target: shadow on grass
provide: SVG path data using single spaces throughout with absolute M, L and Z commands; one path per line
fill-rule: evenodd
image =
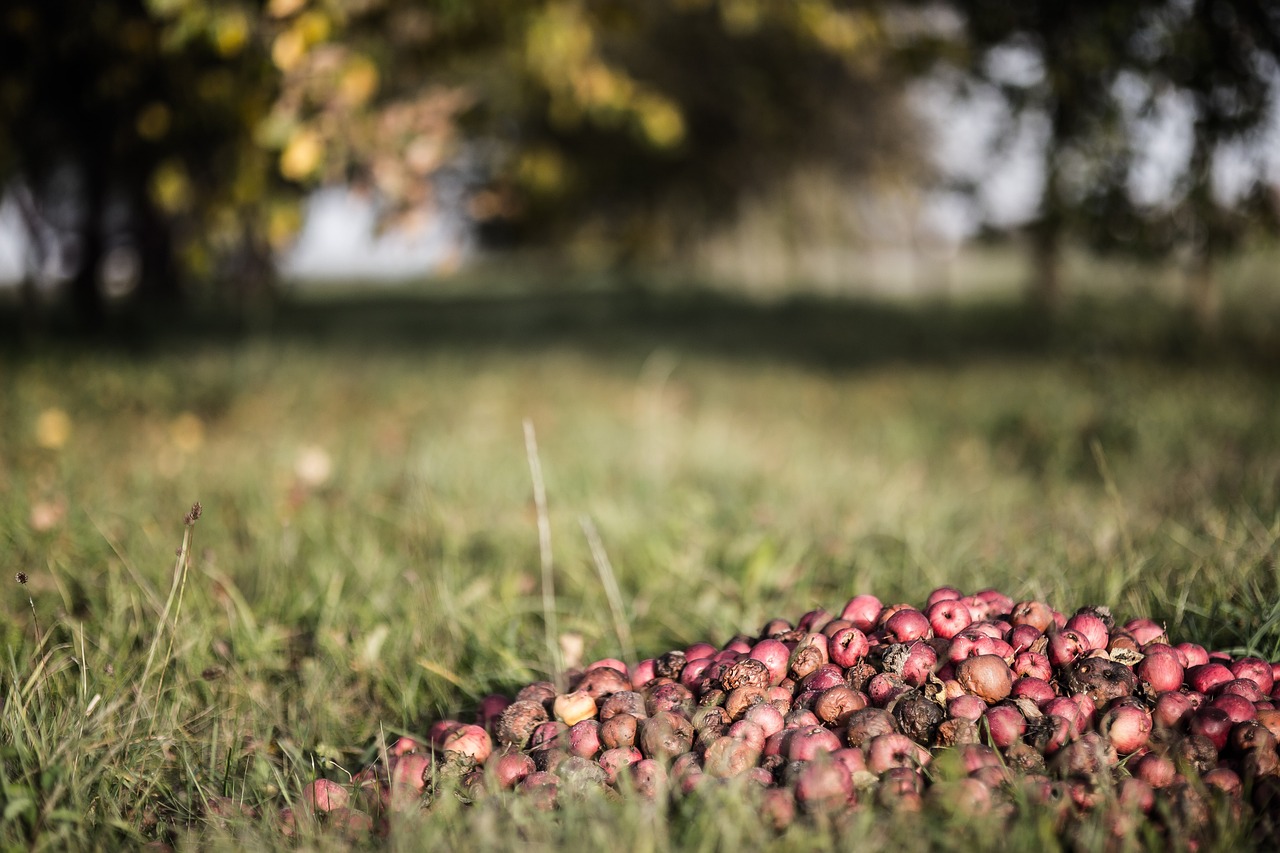
M 441 296 L 406 290 L 369 289 L 282 297 L 267 315 L 251 323 L 224 313 L 187 311 L 177 324 L 171 318 L 144 320 L 138 314 L 117 316 L 107 334 L 88 339 L 70 333 L 70 324 L 53 317 L 42 334 L 30 335 L 18 310 L 0 304 L 0 345 L 17 352 L 55 342 L 62 345 L 120 348 L 140 354 L 190 345 L 229 345 L 248 340 L 268 340 L 363 353 L 397 351 L 536 351 L 552 347 L 578 349 L 591 354 L 641 354 L 664 346 L 729 359 L 793 361 L 820 368 L 841 369 L 888 363 L 952 363 L 990 358 L 1123 356 L 1173 362 L 1225 361 L 1266 371 L 1280 370 L 1280 318 L 1228 316 L 1218 336 L 1199 336 L 1172 307 L 1145 298 L 1079 301 L 1053 317 L 1017 301 L 906 303 L 803 297 L 768 304 L 715 292 L 695 290 L 661 293 L 642 290 L 512 295 Z

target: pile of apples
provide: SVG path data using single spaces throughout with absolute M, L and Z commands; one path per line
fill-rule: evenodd
M 679 797 L 732 780 L 759 785 L 763 813 L 779 830 L 808 813 L 842 814 L 868 808 L 917 810 L 933 807 L 996 815 L 1044 808 L 1062 827 L 1093 814 L 1119 835 L 1145 822 L 1192 841 L 1222 813 L 1269 828 L 1280 820 L 1280 664 L 1170 642 L 1162 626 L 1147 618 L 1116 624 L 1108 608 L 1088 605 L 1068 615 L 1041 601 L 1016 601 L 994 589 L 966 595 L 950 587 L 933 590 L 921 609 L 857 594 L 835 615 L 819 608 L 793 622 L 771 619 L 755 637 L 737 636 L 721 647 L 699 642 L 629 666 L 616 658 L 600 660 L 567 675 L 565 690 L 545 681 L 528 684 L 513 698 L 494 695 L 482 700 L 475 722 L 440 721 L 422 741 L 403 737 L 347 785 L 319 778 L 304 788 L 302 807 L 280 813 L 286 832 L 305 819 L 355 832 L 378 831 L 392 812 L 426 807 L 442 780 L 449 779 L 470 796 L 523 795 L 542 808 L 583 789 L 608 789 L 652 799 Z

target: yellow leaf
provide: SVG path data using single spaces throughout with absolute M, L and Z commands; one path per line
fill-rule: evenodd
M 543 193 L 552 193 L 562 188 L 565 180 L 565 165 L 558 153 L 550 149 L 539 149 L 526 152 L 521 158 L 518 167 L 518 175 L 523 184 L 536 192 Z
M 142 109 L 137 118 L 135 124 L 136 131 L 141 138 L 150 141 L 155 141 L 161 139 L 168 133 L 171 123 L 171 112 L 166 104 L 159 102 L 152 102 Z
M 290 16 L 304 7 L 307 0 L 270 0 L 267 7 L 267 11 L 270 16 L 277 18 L 282 18 Z
M 642 132 L 649 143 L 658 148 L 670 148 L 683 141 L 685 129 L 683 117 L 676 105 L 664 98 L 654 95 L 648 95 L 637 99 L 635 108 Z
M 294 27 L 305 37 L 305 43 L 309 46 L 327 40 L 331 32 L 332 24 L 328 16 L 319 10 L 311 10 L 300 16 Z
M 190 412 L 183 412 L 172 421 L 169 428 L 171 438 L 175 446 L 184 453 L 193 453 L 202 446 L 204 439 L 204 426 L 200 418 Z
M 720 7 L 721 17 L 727 31 L 734 34 L 742 35 L 751 33 L 759 28 L 763 11 L 758 0 L 721 0 Z
M 378 70 L 372 61 L 362 56 L 356 56 L 349 61 L 338 82 L 338 90 L 340 99 L 350 105 L 359 106 L 368 101 L 376 91 L 379 81 Z
M 191 201 L 192 190 L 187 173 L 181 163 L 171 159 L 160 165 L 152 175 L 150 188 L 152 197 L 161 209 L 169 213 L 179 212 L 187 208 Z
M 35 430 L 37 444 L 44 449 L 56 450 L 62 448 L 67 442 L 70 436 L 72 425 L 71 419 L 65 411 L 59 408 L 51 407 L 41 412 L 36 421 Z
M 249 32 L 249 23 L 244 14 L 238 11 L 233 11 L 222 15 L 217 18 L 213 30 L 213 42 L 216 50 L 222 57 L 233 57 L 241 52 L 248 40 Z
M 290 71 L 296 66 L 305 54 L 307 47 L 305 39 L 301 31 L 295 28 L 291 28 L 279 34 L 275 39 L 272 46 L 272 59 L 275 65 L 283 71 Z
M 280 170 L 282 175 L 292 180 L 301 181 L 311 177 L 319 167 L 323 156 L 323 147 L 319 134 L 307 128 L 296 133 L 290 140 L 280 157 Z
M 268 240 L 272 246 L 278 250 L 284 248 L 296 235 L 301 227 L 301 216 L 298 207 L 292 204 L 280 204 L 272 207 L 268 215 L 267 226 L 267 232 Z

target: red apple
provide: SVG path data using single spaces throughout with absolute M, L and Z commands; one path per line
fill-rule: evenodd
M 947 586 L 943 586 L 935 589 L 929 593 L 926 602 L 926 609 L 937 602 L 950 600 L 957 601 L 964 597 L 962 592 L 954 587 Z
M 1137 643 L 1142 647 L 1154 642 L 1166 642 L 1166 636 L 1164 628 L 1153 620 L 1145 618 L 1136 618 L 1124 624 L 1124 630 L 1131 634 Z
M 876 736 L 867 744 L 867 769 L 874 773 L 881 774 L 892 768 L 915 768 L 920 762 L 920 752 L 929 753 L 905 735 L 896 732 Z
M 751 649 L 749 653 L 750 657 L 764 664 L 769 673 L 771 685 L 779 685 L 786 676 L 791 652 L 784 643 L 776 639 L 765 638 L 759 641 Z
M 1269 693 L 1275 684 L 1271 664 L 1256 657 L 1242 657 L 1228 665 L 1230 670 L 1237 679 L 1247 679 L 1253 681 L 1261 693 Z
M 1105 713 L 1099 723 L 1099 730 L 1108 737 L 1119 754 L 1130 754 L 1147 745 L 1153 726 L 1152 716 L 1146 709 L 1133 702 L 1126 702 L 1114 706 Z
M 1008 629 L 1000 624 L 989 620 L 984 619 L 982 620 L 975 620 L 968 626 L 969 630 L 993 639 L 1002 641 Z
M 972 623 L 972 619 L 968 609 L 962 602 L 952 599 L 936 601 L 924 611 L 935 636 L 950 639 Z
M 328 779 L 320 778 L 309 783 L 303 788 L 302 799 L 314 812 L 330 812 L 346 806 L 350 800 L 350 794 L 347 788 L 336 782 Z
M 866 692 L 872 703 L 878 707 L 884 707 L 895 698 L 910 689 L 900 677 L 888 673 L 878 673 L 867 682 L 865 688 Z
M 493 743 L 487 731 L 481 726 L 470 724 L 464 724 L 453 731 L 445 740 L 443 744 L 444 753 L 457 752 L 469 757 L 478 763 L 484 763 L 492 752 Z
M 786 755 L 789 760 L 800 760 L 811 761 L 821 753 L 831 753 L 843 747 L 838 736 L 832 731 L 820 725 L 813 725 L 796 730 L 788 737 L 785 745 Z
M 655 667 L 656 661 L 653 659 L 646 659 L 640 661 L 636 666 L 631 674 L 632 685 L 634 690 L 640 690 L 651 681 L 655 676 Z
M 774 706 L 767 702 L 762 702 L 750 708 L 744 715 L 743 720 L 752 722 L 761 727 L 766 738 L 783 729 L 784 725 L 784 715 Z
M 1184 674 L 1184 669 L 1173 654 L 1163 653 L 1148 654 L 1135 666 L 1135 673 L 1140 680 L 1148 684 L 1158 693 L 1176 690 L 1182 685 Z
M 1195 709 L 1191 698 L 1184 692 L 1175 690 L 1160 693 L 1157 697 L 1153 713 L 1154 722 L 1159 727 L 1164 729 L 1181 730 L 1189 720 Z
M 1188 668 L 1209 663 L 1209 656 L 1207 651 L 1201 645 L 1190 643 L 1178 643 L 1175 648 L 1179 649 L 1184 655 L 1186 660 L 1183 666 Z
M 509 790 L 513 788 L 528 775 L 536 771 L 536 767 L 534 761 L 528 754 L 520 752 L 506 752 L 499 754 L 494 754 L 488 764 L 489 770 L 497 784 L 502 790 Z
M 1063 666 L 1068 665 L 1090 648 L 1087 640 L 1075 630 L 1065 629 L 1050 635 L 1048 651 L 1048 657 L 1053 666 Z
M 1234 724 L 1254 719 L 1257 713 L 1253 702 L 1245 697 L 1235 693 L 1222 693 L 1211 701 L 1210 706 L 1224 711 Z
M 1211 706 L 1203 706 L 1194 713 L 1189 720 L 1188 729 L 1192 734 L 1203 735 L 1220 751 L 1225 747 L 1234 722 L 1224 710 Z
M 1204 694 L 1211 694 L 1220 686 L 1234 679 L 1234 676 L 1228 668 L 1222 664 L 1217 662 L 1195 665 L 1186 670 L 1185 675 L 1186 683 L 1193 689 Z
M 1000 749 L 1005 749 L 1021 739 L 1026 730 L 1026 720 L 1016 707 L 1009 705 L 996 705 L 987 709 L 984 715 L 984 721 L 991 740 L 992 745 Z
M 878 618 L 883 606 L 882 602 L 876 596 L 863 594 L 855 596 L 847 602 L 841 612 L 840 617 L 849 620 L 860 630 L 866 632 L 876 627 Z
M 1008 616 L 1014 608 L 1014 601 L 1008 596 L 996 589 L 989 588 L 981 590 L 975 594 L 976 598 L 984 602 L 987 606 L 989 616 L 984 618 Z
M 1046 680 L 1031 676 L 1025 676 L 1015 680 L 1010 696 L 1015 699 L 1025 698 L 1030 700 L 1042 711 L 1046 705 L 1056 697 L 1056 693 L 1052 685 Z
M 924 684 L 933 673 L 937 662 L 937 656 L 932 647 L 923 642 L 916 642 L 911 645 L 902 667 L 901 676 L 907 684 L 918 687 Z
M 1237 678 L 1222 685 L 1218 689 L 1218 694 L 1232 694 L 1239 695 L 1247 699 L 1252 703 L 1263 701 L 1269 698 L 1267 694 L 1259 690 L 1256 683 L 1252 679 L 1244 678 Z
M 1066 630 L 1077 632 L 1085 641 L 1086 650 L 1099 649 L 1105 649 L 1109 639 L 1109 633 L 1105 622 L 1094 612 L 1085 610 L 1076 613 L 1067 620 Z
M 1144 781 L 1153 788 L 1163 788 L 1173 783 L 1177 777 L 1177 770 L 1175 764 L 1168 756 L 1150 752 L 1139 757 L 1137 761 L 1129 765 L 1134 777 Z
M 815 761 L 810 763 L 801 770 L 796 778 L 795 793 L 796 800 L 809 811 L 841 808 L 848 804 L 854 797 L 852 774 L 843 763 L 835 761 Z
M 1042 632 L 1046 631 L 1054 622 L 1052 609 L 1044 602 L 1029 600 L 1017 603 L 1010 612 L 1010 621 L 1014 626 L 1027 625 L 1031 626 Z
M 984 700 L 972 695 L 964 694 L 953 699 L 948 703 L 947 710 L 950 717 L 957 719 L 967 719 L 975 722 L 981 718 L 988 707 Z
M 839 630 L 832 635 L 828 643 L 828 653 L 832 663 L 844 668 L 853 666 L 866 657 L 870 647 L 866 635 L 858 627 L 847 627 Z
M 1015 657 L 1012 667 L 1014 674 L 1018 676 L 1035 678 L 1047 682 L 1053 677 L 1052 667 L 1049 660 L 1045 655 L 1033 652 L 1022 652 Z
M 1021 624 L 1012 627 L 1004 639 L 1014 648 L 1015 652 L 1020 653 L 1028 651 L 1032 645 L 1041 639 L 1044 635 L 1042 631 L 1034 626 L 1027 624 Z
M 928 636 L 931 629 L 929 620 L 924 614 L 917 610 L 911 609 L 905 609 L 894 613 L 884 624 L 884 630 L 887 641 L 895 643 L 908 643 Z

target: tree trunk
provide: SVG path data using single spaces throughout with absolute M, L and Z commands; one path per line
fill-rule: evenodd
M 1064 119 L 1056 113 L 1054 119 L 1055 131 L 1050 143 L 1045 146 L 1044 157 L 1045 178 L 1039 218 L 1032 227 L 1032 260 L 1034 266 L 1030 281 L 1030 302 L 1046 316 L 1055 314 L 1060 310 L 1062 299 L 1062 286 L 1061 279 L 1063 231 L 1065 218 L 1063 201 L 1060 190 L 1057 164 L 1059 152 L 1054 142 L 1061 134 L 1059 128 Z
M 1221 296 L 1216 266 L 1216 253 L 1213 238 L 1207 234 L 1195 249 L 1195 253 L 1190 262 L 1187 277 L 1187 304 L 1191 321 L 1196 331 L 1204 337 L 1212 337 L 1217 333 L 1221 311 Z
M 1060 310 L 1062 298 L 1061 273 L 1062 257 L 1060 230 L 1052 220 L 1039 223 L 1032 236 L 1032 255 L 1033 267 L 1029 294 L 1031 303 L 1046 315 L 1056 314 Z
M 79 265 L 70 283 L 70 297 L 76 320 L 85 332 L 99 332 L 105 324 L 105 304 L 100 282 L 100 272 L 105 249 L 105 238 L 103 224 L 107 192 L 107 169 L 102 157 L 90 154 L 82 163 L 85 173 L 85 209 L 80 225 Z
M 1196 126 L 1196 139 L 1189 166 L 1194 182 L 1188 196 L 1189 211 L 1193 225 L 1190 237 L 1191 253 L 1187 271 L 1187 312 L 1196 331 L 1204 336 L 1210 337 L 1216 333 L 1220 311 L 1220 293 L 1216 273 L 1217 257 L 1223 241 L 1223 233 L 1216 203 L 1212 193 L 1211 178 L 1213 155 L 1209 134 L 1204 128 Z
M 172 230 L 168 221 L 143 190 L 133 201 L 133 222 L 140 265 L 137 298 L 145 310 L 160 313 L 179 307 L 183 299 L 183 289 L 175 260 Z
M 23 224 L 28 246 L 20 287 L 20 296 L 22 327 L 27 330 L 36 330 L 40 321 L 40 310 L 38 286 L 38 277 L 48 259 L 49 253 L 42 227 L 42 218 L 39 212 L 34 193 L 25 181 L 17 181 L 13 187 L 12 196 L 16 202 Z

